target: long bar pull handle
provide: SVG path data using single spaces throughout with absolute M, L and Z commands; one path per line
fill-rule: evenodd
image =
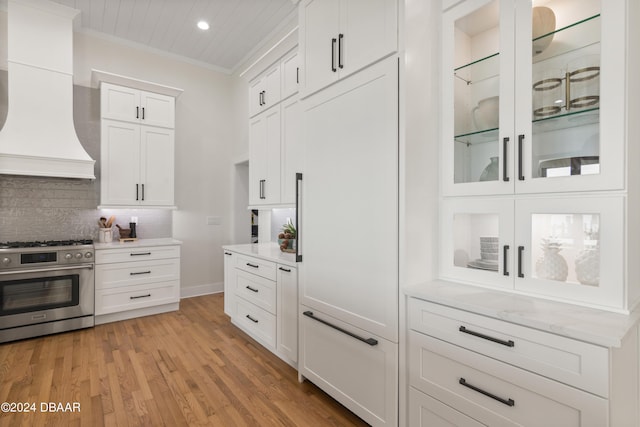
M 504 245 L 503 248 L 503 275 L 505 276 L 509 276 L 509 272 L 507 266 L 507 255 L 510 248 L 510 246 L 508 245 Z
M 151 297 L 151 294 L 144 294 L 146 295 L 135 296 L 131 296 L 130 298 L 131 300 L 143 298 Z
M 247 285 L 246 288 L 247 289 L 255 293 L 258 293 L 259 291 L 259 290 Z
M 36 269 L 20 270 L 20 274 L 31 273 L 40 273 L 45 272 L 50 273 L 53 271 L 69 270 L 86 269 L 93 269 L 93 264 L 82 264 L 80 265 L 73 265 L 61 267 L 49 267 L 40 269 Z M 10 275 L 17 274 L 15 270 L 11 271 L 0 271 L 0 276 L 6 275 Z
M 296 70 L 296 83 L 299 84 L 299 67 L 297 67 Z
M 151 271 L 143 271 L 141 272 L 130 272 L 130 275 L 133 276 L 138 275 L 151 274 Z
M 509 347 L 514 347 L 515 345 L 514 341 L 510 340 L 507 341 L 474 331 L 468 329 L 464 326 L 460 326 L 459 331 L 467 334 L 487 340 L 493 342 Z
M 231 256 L 233 254 L 230 252 L 226 252 L 225 250 L 224 254 L 228 256 Z
M 508 157 L 508 145 L 510 138 L 508 137 L 504 137 L 503 140 L 503 181 L 509 183 L 510 179 L 508 175 L 508 165 L 507 161 Z
M 140 200 L 139 199 L 139 184 L 136 184 L 136 201 Z
M 140 107 L 138 106 L 136 106 L 136 119 L 139 119 L 139 111 Z
M 335 65 L 335 49 L 337 40 L 336 38 L 332 38 L 331 41 L 331 68 L 332 72 L 336 72 L 337 70 L 336 66 Z
M 291 272 L 291 269 L 288 269 L 283 267 L 279 267 L 279 270 L 285 272 Z
M 142 107 L 142 117 L 141 117 L 144 121 L 145 117 L 145 107 Z
M 458 383 L 470 389 L 482 394 L 508 406 L 512 407 L 515 405 L 515 401 L 511 398 L 505 399 L 493 394 L 473 385 L 469 384 L 465 379 L 461 377 Z
M 253 268 L 257 268 L 255 269 L 259 268 L 259 265 L 254 264 L 250 263 L 247 262 L 246 265 Z
M 259 320 L 255 319 L 251 316 L 248 314 L 247 313 L 246 318 L 247 318 L 253 322 L 254 323 L 259 323 Z
M 342 69 L 344 68 L 343 59 L 342 61 L 343 53 L 343 42 L 344 36 L 343 34 L 339 34 L 338 41 L 338 66 L 341 70 Z
M 130 253 L 130 256 L 147 256 L 151 255 L 151 252 L 140 252 L 136 253 Z
M 520 278 L 524 278 L 524 275 L 522 271 L 522 255 L 525 248 L 523 247 L 525 246 L 518 246 L 518 277 Z
M 145 199 L 145 184 L 141 184 L 141 188 L 142 190 L 141 194 L 142 194 L 141 200 L 144 201 Z
M 520 134 L 519 136 L 518 134 L 518 179 L 522 181 L 526 179 L 525 178 L 523 172 L 523 144 L 525 136 L 524 134 Z
M 296 247 L 295 258 L 296 262 L 302 262 L 303 257 L 300 252 L 301 242 L 301 232 L 299 224 L 300 206 L 300 191 L 301 189 L 300 184 L 303 178 L 303 173 L 296 173 L 295 198 L 295 216 L 296 236 L 297 242 Z
M 311 318 L 336 330 L 354 338 L 363 342 L 371 346 L 374 346 L 378 344 L 377 340 L 373 338 L 364 338 L 360 336 L 328 322 L 314 316 L 313 312 L 309 311 L 306 311 L 302 313 L 306 316 Z

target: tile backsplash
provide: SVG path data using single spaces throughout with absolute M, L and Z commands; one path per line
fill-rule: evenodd
M 132 216 L 138 217 L 138 237 L 143 238 L 172 237 L 172 214 L 170 210 L 150 209 L 110 209 L 98 210 L 100 185 L 100 90 L 74 85 L 74 123 L 77 135 L 86 151 L 96 162 L 95 170 L 96 180 L 0 175 L 0 242 L 91 238 L 97 240 L 99 217 L 115 215 L 117 224 L 127 229 Z M 4 124 L 7 112 L 6 80 L 7 76 L 6 71 L 0 71 L 0 88 L 5 93 L 0 93 L 0 123 Z

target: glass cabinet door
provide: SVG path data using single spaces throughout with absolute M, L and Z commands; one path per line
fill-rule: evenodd
M 622 216 L 624 202 L 623 197 L 612 197 L 545 199 L 525 199 L 516 201 L 515 276 L 515 289 L 529 293 L 592 305 L 600 308 L 624 310 L 623 291 L 623 254 L 624 240 Z
M 527 192 L 585 190 L 615 188 L 616 175 L 622 185 L 618 153 L 623 140 L 604 138 L 602 108 L 610 90 L 611 95 L 618 91 L 603 79 L 608 76 L 615 78 L 615 55 L 620 55 L 619 49 L 606 37 L 602 37 L 604 25 L 601 9 L 606 7 L 601 0 L 533 0 L 519 0 L 516 21 L 516 101 L 519 108 L 516 114 L 516 192 Z M 531 31 L 519 29 L 529 26 Z
M 444 199 L 442 206 L 442 223 L 440 240 L 442 245 L 440 264 L 443 278 L 501 288 L 513 288 L 513 273 L 511 268 L 513 257 L 513 200 L 492 200 L 465 198 L 461 199 Z
M 485 194 L 508 193 L 513 191 L 513 184 L 506 184 L 509 173 L 505 168 L 510 164 L 503 161 L 505 153 L 501 138 L 511 133 L 513 128 L 513 108 L 506 108 L 513 103 L 513 38 L 512 34 L 513 16 L 513 4 L 509 1 L 494 0 L 466 2 L 445 13 L 443 21 L 443 138 L 444 148 L 443 153 L 445 189 L 448 195 L 481 193 Z

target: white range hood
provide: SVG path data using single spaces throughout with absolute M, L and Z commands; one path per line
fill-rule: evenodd
M 8 113 L 6 123 L 0 131 L 0 174 L 5 174 L 94 179 L 94 161 L 86 152 L 77 137 L 73 121 L 73 19 L 80 11 L 45 0 L 8 0 Z

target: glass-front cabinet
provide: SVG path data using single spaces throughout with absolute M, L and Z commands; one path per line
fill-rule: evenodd
M 562 198 L 521 198 L 516 200 L 504 198 L 449 198 L 444 200 L 441 213 L 443 220 L 440 239 L 442 245 L 440 276 L 446 279 L 525 293 L 531 295 L 573 302 L 614 311 L 624 311 L 627 303 L 624 299 L 624 224 L 620 219 L 624 211 L 624 196 L 614 196 L 586 198 L 569 196 Z
M 443 13 L 442 79 L 443 195 L 503 194 L 622 189 L 624 185 L 624 134 L 623 104 L 625 86 L 623 80 L 615 77 L 624 66 L 624 39 L 624 10 L 617 3 L 594 0 L 468 0 Z

